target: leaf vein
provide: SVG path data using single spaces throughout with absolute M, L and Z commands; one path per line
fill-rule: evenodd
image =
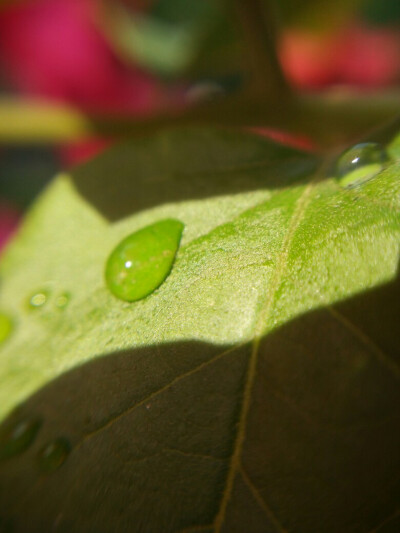
M 279 521 L 276 516 L 267 504 L 261 495 L 258 489 L 250 478 L 242 465 L 240 465 L 239 469 L 243 480 L 258 504 L 276 528 L 279 533 L 286 533 L 287 531 L 282 525 Z
M 363 344 L 370 349 L 370 350 L 381 363 L 398 379 L 400 379 L 400 366 L 379 347 L 368 335 L 346 317 L 341 313 L 329 305 L 327 309 L 330 314 Z
M 184 457 L 193 458 L 197 458 L 206 460 L 219 461 L 224 461 L 227 459 L 226 458 L 205 454 L 190 452 L 188 452 L 174 448 L 168 447 L 163 447 L 162 452 L 172 453 L 184 456 Z
M 195 374 L 204 368 L 214 363 L 226 355 L 238 349 L 243 344 L 239 344 L 228 349 L 214 356 L 210 359 L 200 364 L 194 368 L 177 377 L 159 389 L 153 392 L 138 402 L 124 410 L 91 432 L 86 434 L 77 444 L 74 449 L 76 450 L 80 447 L 87 441 L 110 427 L 125 416 L 132 413 L 133 411 L 149 402 L 151 400 L 163 393 L 184 379 Z
M 274 304 L 275 296 L 287 264 L 291 241 L 303 217 L 310 200 L 311 191 L 313 190 L 314 180 L 307 185 L 297 201 L 281 249 L 278 259 L 274 276 L 272 280 L 270 288 L 265 298 L 259 320 L 255 328 L 254 335 L 253 347 L 249 362 L 246 381 L 243 394 L 242 409 L 239 417 L 237 433 L 225 487 L 221 502 L 220 507 L 215 519 L 215 533 L 220 533 L 224 522 L 227 508 L 234 485 L 234 481 L 240 465 L 240 459 L 245 438 L 247 421 L 256 373 L 259 347 L 264 328 L 263 326 L 269 317 Z

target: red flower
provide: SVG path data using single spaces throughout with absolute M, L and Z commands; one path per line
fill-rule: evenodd
M 354 23 L 333 34 L 318 34 L 302 31 L 289 31 L 285 34 L 281 43 L 280 54 L 284 70 L 290 81 L 296 86 L 307 88 L 320 88 L 336 84 L 354 85 L 360 87 L 373 87 L 386 86 L 394 82 L 399 78 L 400 70 L 400 36 L 397 32 L 386 29 L 370 28 L 358 23 Z

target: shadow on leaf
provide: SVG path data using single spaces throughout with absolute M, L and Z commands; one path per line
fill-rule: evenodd
M 319 162 L 315 155 L 277 144 L 260 136 L 226 130 L 197 128 L 171 130 L 150 138 L 136 139 L 120 144 L 91 161 L 75 169 L 72 174 L 73 183 L 82 196 L 108 219 L 114 221 L 144 209 L 167 203 L 241 193 L 270 188 L 284 187 L 310 176 L 316 169 Z
M 330 308 L 313 311 L 283 326 L 262 340 L 258 353 L 257 376 L 251 391 L 246 390 L 246 374 L 253 347 L 249 345 L 223 347 L 192 341 L 129 350 L 100 357 L 57 378 L 25 402 L 4 423 L 0 431 L 2 446 L 22 420 L 40 420 L 41 425 L 28 447 L 0 462 L 0 530 L 25 533 L 41 531 L 79 532 L 211 532 L 225 490 L 228 469 L 236 468 L 221 531 L 225 533 L 265 533 L 279 531 L 345 533 L 376 531 L 398 532 L 400 449 L 400 338 L 397 331 L 400 312 L 400 284 L 398 280 Z M 72 448 L 51 471 L 42 468 L 40 458 L 47 445 L 61 438 Z M 231 463 L 238 427 L 245 423 L 246 435 L 238 462 Z M 251 393 L 250 411 L 246 421 L 241 420 L 242 395 Z

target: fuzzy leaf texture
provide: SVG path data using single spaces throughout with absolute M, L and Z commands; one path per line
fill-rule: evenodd
M 12 319 L 14 329 L 0 347 L 0 450 L 0 531 L 216 533 L 321 532 L 399 531 L 400 406 L 398 325 L 400 296 L 398 277 L 400 222 L 400 190 L 399 143 L 396 139 L 387 147 L 391 159 L 375 177 L 352 188 L 342 187 L 323 160 L 248 133 L 205 129 L 174 130 L 118 146 L 68 175 L 59 176 L 37 202 L 1 262 L 0 312 Z M 128 235 L 165 218 L 184 222 L 184 231 L 170 275 L 152 294 L 132 304 L 115 298 L 104 282 L 104 268 L 110 253 Z

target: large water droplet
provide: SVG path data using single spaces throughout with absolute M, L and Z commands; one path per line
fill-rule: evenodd
M 387 154 L 382 146 L 376 143 L 369 142 L 355 145 L 340 156 L 336 165 L 336 173 L 342 186 L 350 188 L 361 184 L 375 177 L 383 168 L 385 162 L 389 159 Z
M 43 307 L 46 303 L 48 299 L 50 293 L 46 290 L 36 291 L 33 295 L 32 294 L 29 300 L 29 307 L 32 309 L 37 309 Z
M 6 459 L 23 452 L 32 444 L 36 436 L 41 425 L 41 420 L 37 418 L 28 418 L 8 427 L 3 428 L 0 435 L 0 459 Z
M 109 257 L 106 266 L 105 275 L 107 286 L 114 295 L 123 300 L 131 302 L 139 300 L 149 295 L 162 284 L 170 272 L 179 246 L 184 226 L 183 222 L 173 219 L 165 219 L 142 229 L 125 238 L 113 251 Z
M 71 446 L 68 440 L 64 438 L 59 438 L 47 444 L 39 453 L 39 465 L 40 469 L 46 472 L 51 472 L 58 469 L 66 460 L 71 450 Z
M 5 341 L 7 340 L 11 333 L 13 328 L 13 323 L 10 317 L 0 312 L 0 345 Z

